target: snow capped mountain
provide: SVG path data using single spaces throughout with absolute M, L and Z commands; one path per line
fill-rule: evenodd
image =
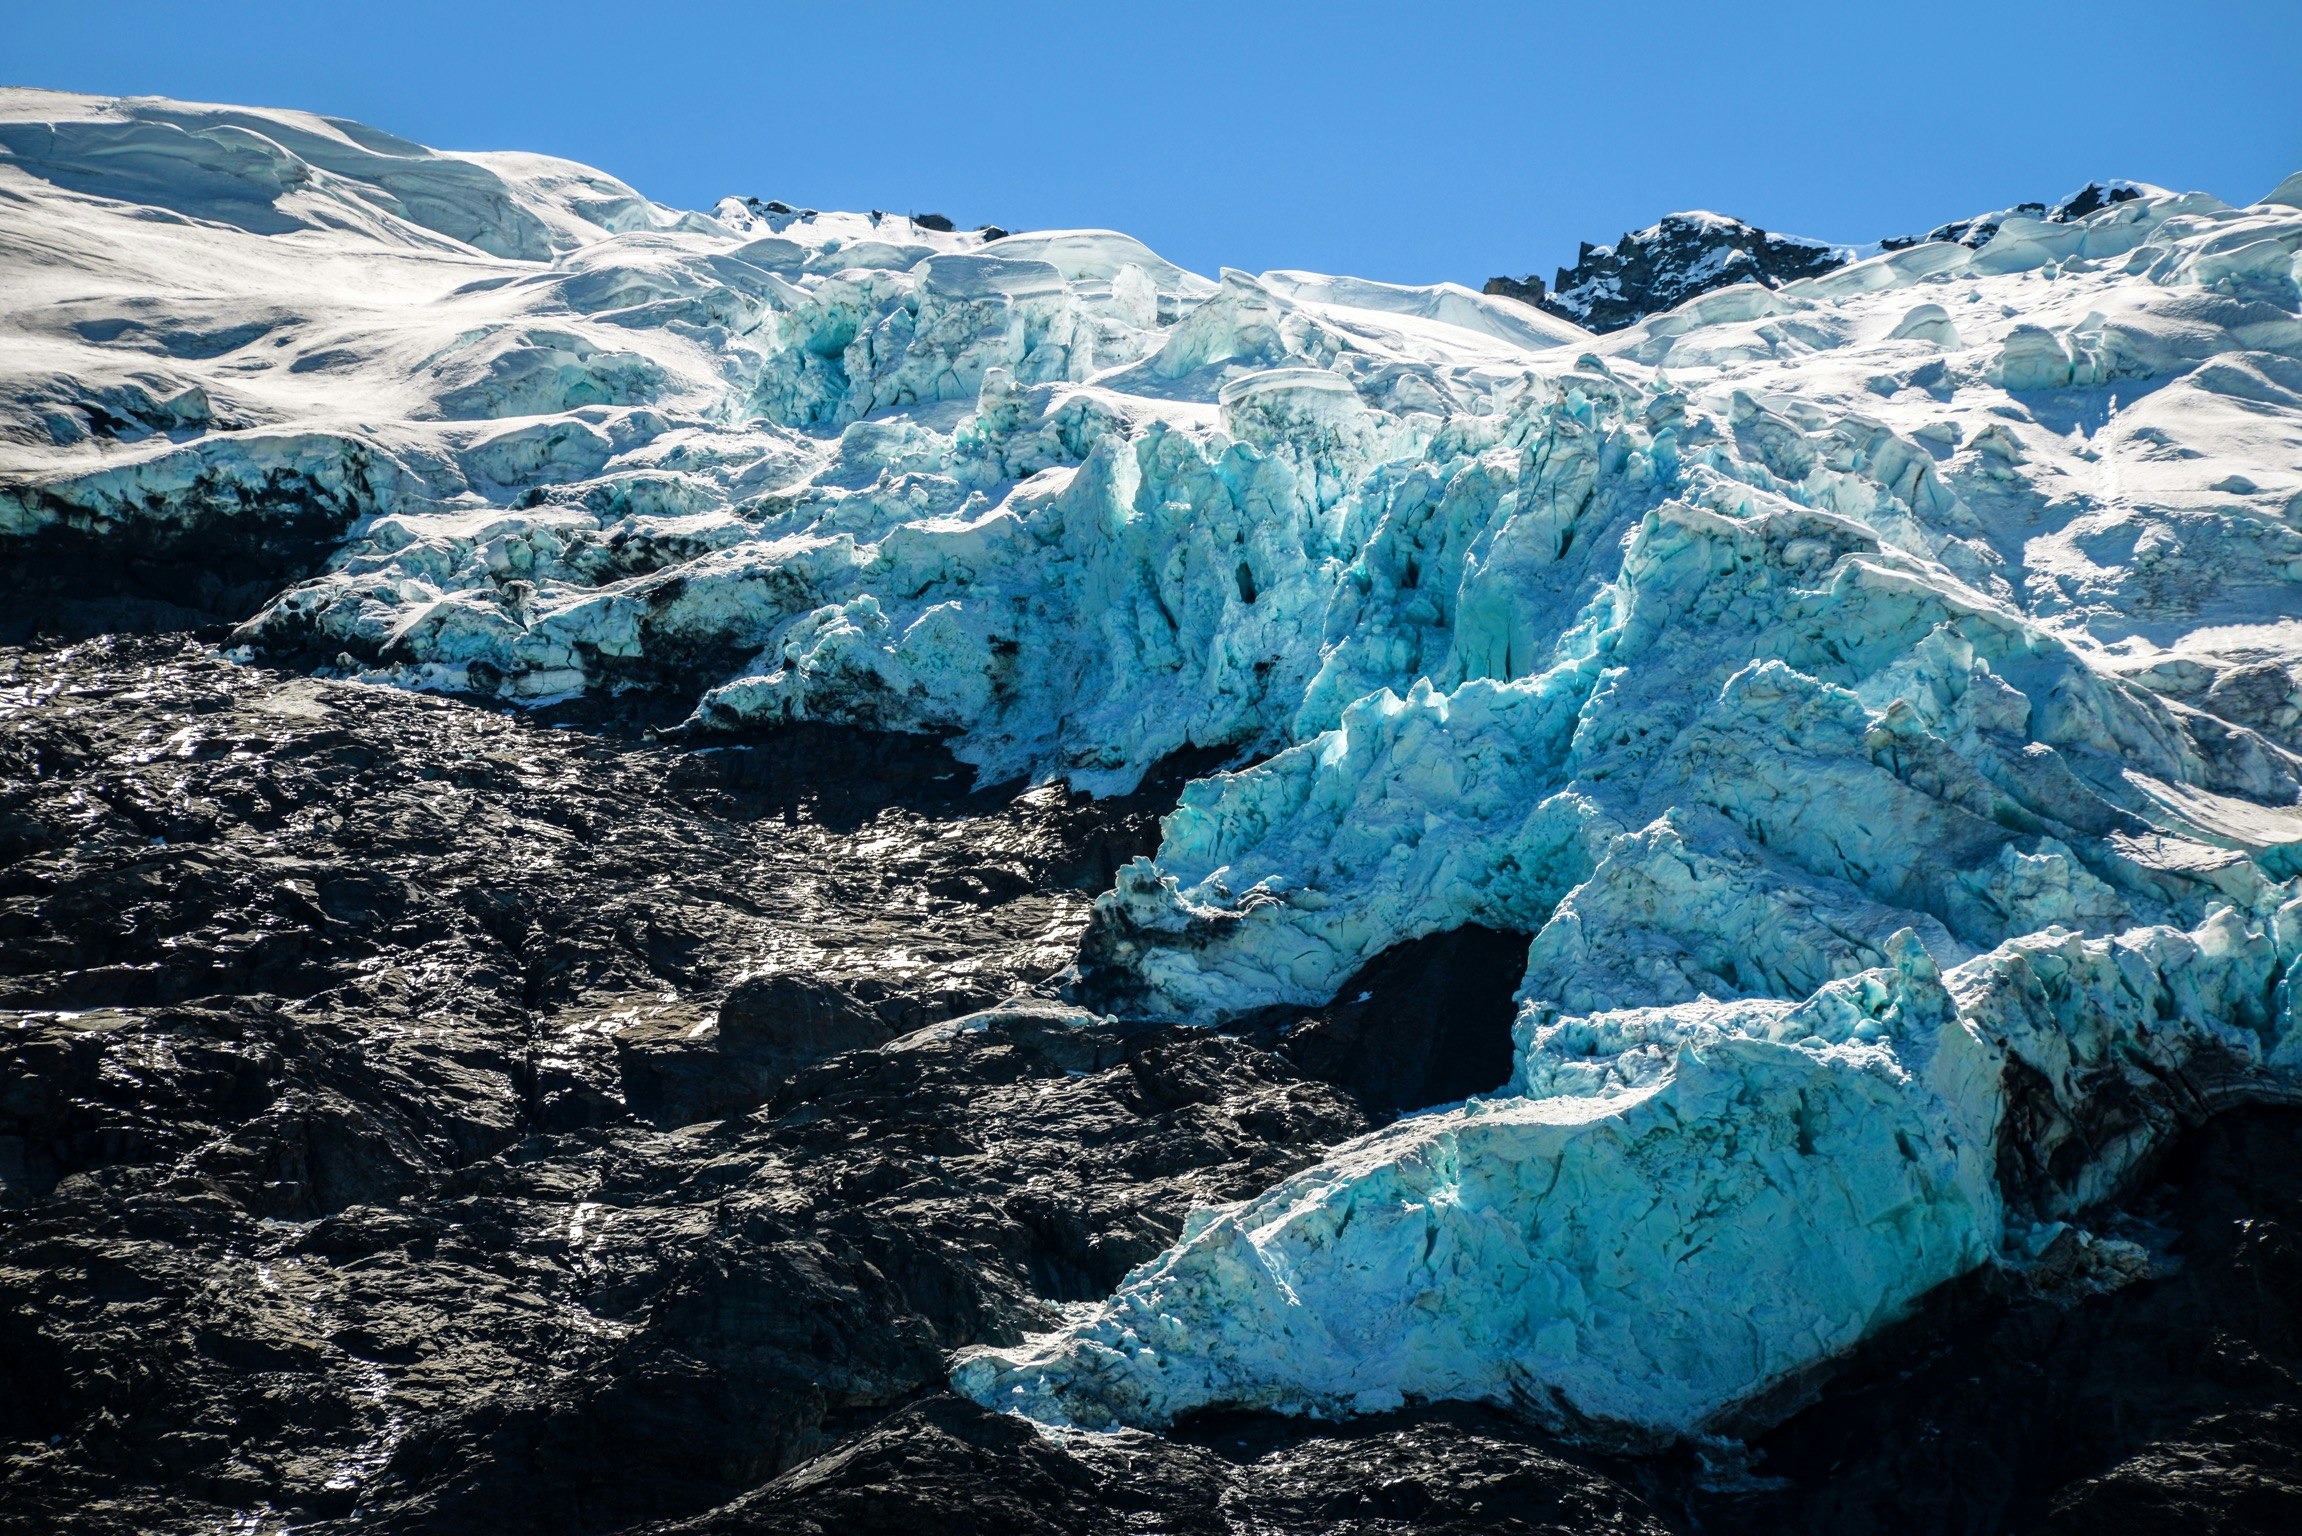
M 333 118 L 13 91 L 0 99 L 0 531 L 12 583 L 230 617 L 234 652 L 375 683 L 529 703 L 644 686 L 692 698 L 695 735 L 815 719 L 942 736 L 989 782 L 1027 775 L 1116 792 L 1182 748 L 1229 750 L 1247 767 L 1202 779 L 1095 909 L 1070 990 L 1102 1011 L 1213 1022 L 1273 1004 L 1320 1002 L 1387 948 L 1470 923 L 1531 934 L 1509 1085 L 1350 1143 L 1252 1201 L 1197 1213 L 1182 1239 L 1058 1333 L 958 1363 L 968 1393 L 1054 1422 L 1157 1425 L 1209 1404 L 1344 1412 L 1456 1396 L 1657 1434 L 1704 1433 L 1907 1313 L 1930 1288 L 1984 1264 L 2027 1264 L 2205 1106 L 2302 1085 L 2302 180 L 2250 205 L 2132 186 L 1864 257 L 1694 214 L 1585 253 L 1557 300 L 1604 335 L 1502 296 L 1295 272 L 1192 274 L 1114 231 L 960 232 L 905 218 L 725 202 L 711 215 L 666 210 L 597 172 L 532 155 L 442 155 Z
M 1749 282 L 1771 289 L 1805 278 L 1816 277 L 1866 256 L 1930 242 L 1955 242 L 1978 248 L 1990 240 L 2007 217 L 2031 217 L 2067 223 L 2118 202 L 2165 190 L 2127 181 L 2091 182 L 2052 207 L 2036 202 L 1939 226 L 1922 237 L 1891 237 L 1870 248 L 1858 248 L 1766 231 L 1741 221 L 1705 211 L 1674 213 L 1605 247 L 1582 243 L 1575 266 L 1559 269 L 1551 290 L 1536 276 L 1490 278 L 1482 291 L 1528 303 L 1600 333 L 1616 331 L 1707 292 Z
M 1575 266 L 1559 269 L 1551 293 L 1537 277 L 1489 279 L 1485 292 L 1523 300 L 1599 333 L 1611 332 L 1712 290 L 1750 282 L 1771 288 L 1832 270 L 1855 258 L 1851 248 L 1771 232 L 1707 211 L 1674 213 L 1605 247 L 1582 242 Z

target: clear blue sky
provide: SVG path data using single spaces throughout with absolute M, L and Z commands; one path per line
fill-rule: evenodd
M 1414 282 L 1541 270 L 1674 208 L 1708 207 L 1782 230 L 1859 242 L 2119 175 L 2251 201 L 2302 164 L 2302 0 L 2014 0 L 1523 4 L 855 3 L 838 5 L 629 3 L 108 3 L 17 0 L 0 29 L 0 81 L 304 108 L 357 118 L 439 147 L 539 149 L 601 166 L 661 201 L 700 208 L 733 191 L 817 206 L 946 212 L 964 224 L 1121 227 L 1195 268 L 1299 266 Z

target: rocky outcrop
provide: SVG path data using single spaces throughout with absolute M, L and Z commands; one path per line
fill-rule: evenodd
M 1599 333 L 1616 331 L 1676 307 L 1701 294 L 1746 283 L 1769 289 L 1838 269 L 1864 254 L 1853 247 L 1768 231 L 1734 218 L 1697 211 L 1674 213 L 1605 247 L 1582 242 L 1574 266 L 1559 268 L 1549 289 L 1537 274 L 1488 278 L 1482 292 L 1526 303 Z M 2010 216 L 2066 223 L 2140 196 L 2147 190 L 2134 182 L 2093 181 L 2053 205 L 2034 202 L 1937 226 L 1923 236 L 1890 236 L 1871 249 L 1893 252 L 1936 241 L 1978 249 L 1989 242 Z
M 1574 265 L 1560 268 L 1547 295 L 1539 276 L 1490 278 L 1483 291 L 1529 303 L 1598 333 L 1616 331 L 1708 291 L 1751 282 L 1772 289 L 1788 281 L 1829 272 L 1853 259 L 1853 250 L 1801 237 L 1773 233 L 1730 217 L 1700 211 L 1671 214 L 1604 247 L 1582 242 Z
M 697 1511 L 772 1479 L 941 1382 L 948 1349 L 1047 1323 L 1171 1241 L 1190 1202 L 1246 1195 L 1367 1124 L 1350 1098 L 1263 1051 L 1198 1029 L 1115 1027 L 1046 1001 L 982 1011 L 1065 965 L 1089 889 L 1145 830 L 1143 802 L 1090 802 L 1059 790 L 973 796 L 938 750 L 815 733 L 701 753 L 434 700 L 231 668 L 173 639 L 6 653 L 9 720 L 0 765 L 0 955 L 0 1526 L 188 1531 L 235 1519 L 384 1529 L 601 1530 Z M 833 1027 L 857 998 L 877 999 L 874 1028 Z

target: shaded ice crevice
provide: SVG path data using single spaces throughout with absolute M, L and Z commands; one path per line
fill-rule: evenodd
M 1192 1018 L 1318 999 L 1393 942 L 1470 922 L 1532 932 L 1513 1094 L 1402 1123 L 1239 1210 L 1215 1212 L 1069 1334 L 963 1364 L 970 1391 L 1053 1418 L 1156 1423 L 1202 1403 L 1337 1409 L 1420 1395 L 1489 1397 L 1672 1432 L 1697 1427 L 1867 1334 L 1924 1291 L 2097 1200 L 2214 1085 L 2291 1082 L 2302 603 L 2302 215 L 2290 194 L 2247 208 L 2154 191 L 2069 223 L 2008 218 L 1985 246 L 1923 245 L 1772 290 L 1722 289 L 1600 341 L 1501 299 L 1297 273 L 1193 275 L 1109 231 L 982 239 L 858 215 L 662 210 L 595 173 L 532 157 L 446 157 L 325 119 L 12 94 L 0 100 L 9 226 L 55 254 L 9 298 L 0 538 L 96 537 L 321 509 L 352 524 L 329 571 L 272 601 L 237 637 L 251 650 L 386 682 L 535 700 L 636 684 L 692 690 L 698 729 L 805 718 L 942 734 L 988 778 L 1055 774 L 1114 790 L 1180 746 L 1277 754 L 1189 789 L 1160 847 L 1097 905 L 1078 985 L 1105 1007 Z

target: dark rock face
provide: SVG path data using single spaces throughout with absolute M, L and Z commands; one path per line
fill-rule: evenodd
M 1519 278 L 1500 276 L 1489 278 L 1482 287 L 1482 292 L 1490 296 L 1506 297 L 1537 307 L 1544 307 L 1547 291 L 1545 283 L 1538 275 L 1528 274 Z
M 1050 1304 L 1098 1295 L 1171 1240 L 1191 1203 L 1244 1198 L 1367 1123 L 1348 1098 L 1249 1045 L 1199 1030 L 1105 1026 L 1044 1004 L 943 1035 L 919 1029 L 1029 988 L 1068 962 L 1089 896 L 1150 837 L 1149 801 L 1088 802 L 1058 789 L 978 795 L 938 748 L 822 732 L 700 753 L 432 700 L 238 669 L 159 639 L 9 654 L 0 965 L 0 1522 L 13 1529 L 198 1529 L 358 1521 L 362 1529 L 606 1530 L 699 1512 L 756 1487 L 943 1381 L 949 1350 L 1051 1322 Z M 821 1058 L 911 1031 L 890 1049 Z
M 1743 1456 L 1616 1457 L 1560 1443 L 1499 1408 L 1431 1404 L 1341 1425 L 1209 1415 L 1170 1434 L 1054 1439 L 949 1394 L 950 1352 L 1046 1327 L 1170 1243 L 1191 1205 L 1245 1198 L 1383 1119 L 1502 1083 L 1525 937 L 1472 929 L 1415 941 L 1374 960 L 1333 1004 L 1211 1030 L 1087 1017 L 1053 999 L 1096 893 L 1140 850 L 1190 763 L 1128 800 L 1092 802 L 1056 787 L 982 791 L 936 746 L 806 729 L 700 750 L 646 734 L 645 702 L 546 719 L 226 665 L 179 635 L 0 651 L 0 1531 L 1007 1532 L 2290 1530 L 2302 1515 L 2302 1115 L 2237 1110 L 2196 1133 L 2117 1222 L 2161 1254 L 2154 1277 L 2104 1294 L 2074 1266 L 1966 1284 L 1857 1358 Z

